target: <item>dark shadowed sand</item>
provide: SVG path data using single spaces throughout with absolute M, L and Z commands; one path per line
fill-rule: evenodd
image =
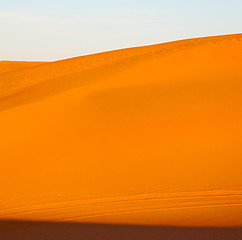
M 242 240 L 242 227 L 227 227 L 219 228 L 215 227 L 176 227 L 154 226 L 117 225 L 105 224 L 92 224 L 70 223 L 53 223 L 41 222 L 19 221 L 2 221 L 0 223 L 0 240 L 22 240 L 26 239 L 37 240 L 60 240 L 64 239 L 73 240 L 81 239 L 94 240 L 98 240 L 102 239 L 109 240 L 133 240 L 137 239 L 142 240 L 156 240 L 160 239 L 171 240 L 176 240 L 180 239 L 189 240 Z

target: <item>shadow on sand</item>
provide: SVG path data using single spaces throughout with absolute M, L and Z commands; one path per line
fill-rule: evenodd
M 94 240 L 137 240 L 156 240 L 160 239 L 169 240 L 179 240 L 177 239 L 191 240 L 242 240 L 242 228 L 225 228 L 203 227 L 202 228 L 196 227 L 176 227 L 154 226 L 144 226 L 122 225 L 100 224 L 67 223 L 30 222 L 24 221 L 8 221 L 0 220 L 0 239 L 3 240 L 73 240 L 81 239 Z

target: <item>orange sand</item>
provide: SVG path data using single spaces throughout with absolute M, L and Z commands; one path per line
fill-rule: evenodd
M 0 74 L 3 73 L 13 71 L 20 70 L 24 68 L 36 66 L 41 64 L 44 62 L 33 62 L 17 61 L 0 61 Z
M 151 46 L 126 49 L 48 63 L 19 66 L 0 65 L 0 156 L 1 162 L 0 175 L 1 188 L 0 195 L 0 219 L 93 222 L 105 223 L 146 224 L 185 226 L 242 226 L 242 34 L 186 40 Z

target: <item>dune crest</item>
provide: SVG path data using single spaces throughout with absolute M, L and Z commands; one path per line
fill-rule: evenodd
M 242 34 L 230 35 L 186 40 L 150 46 L 119 50 L 42 64 L 0 74 L 0 157 L 2 164 L 0 171 L 0 181 L 7 184 L 2 187 L 0 195 L 0 219 L 28 220 L 33 221 L 74 221 L 78 222 L 170 225 L 179 226 L 242 226 L 242 149 L 242 80 Z

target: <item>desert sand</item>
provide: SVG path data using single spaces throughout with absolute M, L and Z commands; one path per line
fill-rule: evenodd
M 0 220 L 58 222 L 123 224 L 195 227 L 242 227 L 242 34 L 184 40 L 149 46 L 118 50 L 47 63 L 0 62 L 0 157 L 1 161 L 0 176 L 1 187 L 0 196 Z
M 22 69 L 31 67 L 39 65 L 45 63 L 43 62 L 35 62 L 19 61 L 0 61 L 0 74 L 3 73 L 7 73 L 11 71 L 13 71 L 22 70 Z

